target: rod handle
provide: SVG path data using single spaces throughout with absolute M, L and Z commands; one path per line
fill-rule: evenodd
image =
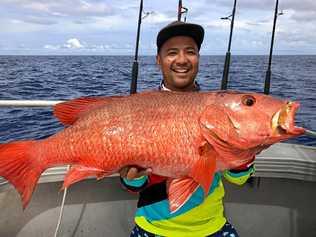
M 133 94 L 137 92 L 137 86 L 138 70 L 138 61 L 134 61 L 133 63 L 132 70 L 132 79 L 131 83 L 130 94 Z

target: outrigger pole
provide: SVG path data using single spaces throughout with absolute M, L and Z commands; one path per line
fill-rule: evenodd
M 138 51 L 139 45 L 140 31 L 142 18 L 143 6 L 143 0 L 140 0 L 139 16 L 138 21 L 137 36 L 136 40 L 136 44 L 134 60 L 132 70 L 132 78 L 130 90 L 130 94 L 133 94 L 137 92 L 137 87 L 138 69 Z
M 270 90 L 271 73 L 271 69 L 272 57 L 274 43 L 275 29 L 277 18 L 278 15 L 282 15 L 284 13 L 278 13 L 278 0 L 276 0 L 275 10 L 274 15 L 274 19 L 272 33 L 270 49 L 269 59 L 268 66 L 266 73 L 264 89 L 264 94 L 269 94 Z
M 234 23 L 236 8 L 237 0 L 234 0 L 234 4 L 232 12 L 233 13 L 229 16 L 220 18 L 223 20 L 229 20 L 231 21 L 230 28 L 230 34 L 229 38 L 228 49 L 226 53 L 224 68 L 222 79 L 221 88 L 222 90 L 226 90 L 227 88 L 229 72 L 230 63 L 231 51 L 230 53 L 231 48 L 231 44 L 233 32 Z M 229 18 L 232 17 L 232 19 Z

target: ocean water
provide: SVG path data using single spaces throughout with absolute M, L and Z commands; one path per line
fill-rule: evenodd
M 53 100 L 64 100 L 83 96 L 120 95 L 129 94 L 133 57 L 129 56 L 0 56 L 0 99 L 16 99 L 30 100 L 34 99 Z M 312 56 L 274 56 L 272 68 L 271 95 L 301 102 L 301 107 L 296 117 L 298 125 L 316 131 L 316 55 Z M 64 128 L 52 114 L 51 108 L 0 108 L 0 143 L 23 139 L 38 139 L 46 137 Z M 237 90 L 263 92 L 265 74 L 268 58 L 267 56 L 232 56 L 228 88 Z M 224 60 L 224 56 L 201 56 L 198 79 L 203 91 L 220 89 Z M 161 74 L 155 63 L 155 56 L 144 56 L 139 59 L 140 65 L 138 83 L 138 91 L 158 88 L 161 78 Z M 316 146 L 316 139 L 302 136 L 287 142 L 307 145 Z

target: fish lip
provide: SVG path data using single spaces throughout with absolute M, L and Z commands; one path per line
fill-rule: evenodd
M 272 130 L 274 135 L 278 136 L 279 135 L 292 135 L 292 136 L 304 134 L 305 130 L 304 128 L 295 126 L 295 117 L 296 113 L 300 106 L 301 105 L 297 102 L 288 102 L 274 114 L 271 120 L 271 124 Z

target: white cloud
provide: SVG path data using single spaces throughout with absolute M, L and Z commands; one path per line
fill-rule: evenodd
M 79 49 L 84 47 L 80 42 L 79 40 L 75 38 L 72 38 L 66 41 L 68 42 L 65 44 L 64 45 L 65 48 L 74 49 Z
M 47 19 L 41 17 L 31 16 L 25 16 L 24 21 L 24 22 L 33 24 L 44 25 L 51 25 L 56 24 L 59 22 L 57 21 L 49 18 Z
M 53 15 L 56 12 L 63 15 L 90 15 L 94 16 L 99 14 L 106 15 L 111 13 L 112 9 L 111 5 L 107 4 L 103 2 L 91 0 L 83 1 L 85 0 L 57 0 L 59 1 L 49 0 L 45 1 L 39 0 L 1 0 L 3 5 L 5 5 L 18 11 L 23 11 L 27 10 L 29 11 L 33 11 L 34 14 L 49 13 Z
M 205 24 L 204 25 L 204 26 L 209 28 L 212 29 L 227 29 L 228 26 L 229 28 L 229 24 L 231 23 L 229 23 L 225 21 L 226 22 L 222 21 L 213 20 L 209 21 Z
M 128 44 L 123 44 L 112 42 L 114 43 L 108 44 L 96 44 L 90 43 L 92 44 L 85 43 L 81 43 L 79 39 L 75 38 L 71 38 L 66 41 L 66 43 L 53 45 L 51 44 L 47 44 L 43 46 L 43 49 L 53 51 L 59 50 L 68 51 L 76 51 L 80 50 L 80 52 L 87 52 L 91 51 L 95 52 L 97 51 L 102 52 L 114 50 L 130 50 L 134 49 L 134 45 Z
M 147 22 L 151 24 L 162 23 L 168 23 L 175 19 L 163 13 L 155 12 L 153 12 L 145 18 L 144 22 L 147 23 Z
M 36 11 L 45 12 L 49 12 L 50 5 L 48 4 L 43 3 L 39 2 L 29 2 L 31 3 L 26 3 L 22 5 L 24 8 L 29 9 Z
M 44 45 L 44 47 L 42 48 L 49 50 L 55 50 L 60 49 L 60 46 L 59 45 L 55 46 L 57 45 L 51 45 L 47 44 L 49 45 Z
M 68 39 L 63 45 L 55 44 L 57 45 L 48 44 L 44 45 L 43 48 L 48 50 L 52 50 L 67 49 L 81 49 L 85 48 L 83 44 L 81 43 L 79 39 L 75 38 L 70 38 L 72 39 Z

